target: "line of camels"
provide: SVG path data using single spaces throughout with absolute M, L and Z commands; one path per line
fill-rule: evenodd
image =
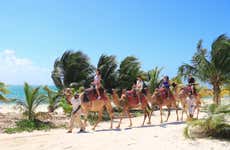
M 181 121 L 183 121 L 183 114 L 185 113 L 189 119 L 187 99 L 190 94 L 186 87 L 178 89 L 179 88 L 175 88 L 173 92 L 170 92 L 169 96 L 162 96 L 162 89 L 156 89 L 152 95 L 146 87 L 143 92 L 140 96 L 141 102 L 141 107 L 138 103 L 138 99 L 136 95 L 135 97 L 132 90 L 129 91 L 123 90 L 120 97 L 118 95 L 117 90 L 113 89 L 111 97 L 109 97 L 105 91 L 101 89 L 101 97 L 102 97 L 99 101 L 95 93 L 95 89 L 88 90 L 87 93 L 81 94 L 80 95 L 82 113 L 83 112 L 85 126 L 87 122 L 87 116 L 89 112 L 98 112 L 98 119 L 91 130 L 95 130 L 98 124 L 102 119 L 103 111 L 106 109 L 110 117 L 110 128 L 113 129 L 113 120 L 114 118 L 113 109 L 110 98 L 113 102 L 116 106 L 122 109 L 122 110 L 119 116 L 120 120 L 116 128 L 120 128 L 121 123 L 123 118 L 127 115 L 129 119 L 129 127 L 132 127 L 132 121 L 130 111 L 132 109 L 139 109 L 143 111 L 144 115 L 143 121 L 141 125 L 144 126 L 146 119 L 148 118 L 147 124 L 150 125 L 151 123 L 151 117 L 155 107 L 152 107 L 157 105 L 160 110 L 160 122 L 163 123 L 162 115 L 163 113 L 163 107 L 166 106 L 168 110 L 167 118 L 165 122 L 167 122 L 170 116 L 170 109 L 173 108 L 176 110 L 177 120 L 179 122 L 178 109 L 179 102 L 182 107 Z M 198 116 L 200 111 L 201 101 L 198 93 L 195 97 L 195 106 L 194 111 L 197 110 L 196 119 Z M 89 101 L 85 101 L 86 94 Z

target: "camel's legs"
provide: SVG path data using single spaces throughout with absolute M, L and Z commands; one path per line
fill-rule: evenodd
M 117 127 L 115 128 L 120 128 L 121 123 L 123 118 L 125 114 L 125 110 L 123 109 L 122 113 L 120 115 L 120 120 Z
M 102 116 L 103 110 L 100 110 L 98 113 L 98 119 L 93 128 L 91 129 L 94 130 L 95 130 L 95 129 L 98 124 L 102 119 Z
M 148 117 L 148 113 L 146 109 L 144 109 L 144 119 L 142 125 L 143 127 L 145 122 L 147 115 Z
M 151 109 L 149 113 L 147 110 L 148 120 L 147 124 L 149 124 L 150 126 L 151 122 L 151 118 L 153 111 L 153 109 L 152 111 Z
M 112 130 L 113 126 L 113 110 L 110 104 L 107 104 L 106 107 L 107 111 L 109 114 L 111 121 L 110 127 Z
M 160 107 L 160 111 L 161 121 L 159 122 L 163 123 L 162 114 L 163 116 L 162 107 L 161 105 Z
M 167 122 L 171 113 L 170 106 L 167 106 L 168 110 L 168 113 L 166 121 Z
M 175 103 L 174 102 L 174 106 L 176 110 L 177 120 L 178 122 L 179 120 L 178 109 L 178 105 Z
M 132 123 L 131 116 L 129 110 L 126 110 L 126 114 L 128 115 L 130 123 L 129 127 L 132 127 Z
M 181 121 L 183 121 L 183 115 L 185 111 L 185 106 L 182 106 L 182 110 Z
M 150 126 L 151 122 L 152 111 L 151 114 L 149 111 L 148 113 L 148 120 L 147 124 L 149 124 Z

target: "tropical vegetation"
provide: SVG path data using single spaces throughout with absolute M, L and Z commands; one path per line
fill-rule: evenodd
M 0 101 L 6 102 L 10 100 L 6 97 L 4 96 L 7 94 L 9 94 L 9 90 L 8 90 L 6 85 L 2 82 L 0 82 Z
M 22 109 L 23 113 L 27 118 L 29 120 L 34 120 L 35 118 L 35 111 L 38 106 L 44 102 L 45 102 L 47 97 L 39 92 L 40 88 L 41 87 L 37 87 L 35 88 L 31 87 L 27 82 L 26 84 L 25 82 L 24 87 L 25 100 L 17 99 L 16 102 L 18 106 Z
M 46 95 L 48 102 L 48 111 L 51 113 L 55 111 L 60 105 L 60 102 L 63 97 L 60 93 L 51 89 L 47 86 L 46 85 L 43 89 L 45 90 L 47 95 Z
M 230 78 L 230 39 L 225 34 L 221 35 L 212 43 L 211 50 L 209 51 L 202 46 L 202 40 L 199 41 L 197 45 L 197 51 L 192 58 L 192 60 L 191 64 L 183 64 L 179 69 L 179 74 L 180 74 L 185 77 L 189 74 L 192 74 L 202 81 L 211 84 L 213 88 L 213 100 L 216 104 L 220 104 L 220 98 L 221 88 L 224 84 L 228 82 Z
M 230 105 L 222 105 L 212 104 L 207 107 L 207 112 L 208 116 L 205 118 L 197 120 L 190 121 L 187 126 L 184 130 L 184 134 L 186 137 L 193 138 L 210 137 L 208 136 L 219 138 L 223 138 L 230 139 L 230 123 L 229 125 L 230 119 Z
M 116 61 L 116 57 L 112 55 L 110 56 L 105 55 L 101 55 L 98 62 L 97 67 L 100 71 L 101 73 L 102 83 L 103 87 L 109 91 L 110 93 L 111 91 L 111 89 L 116 88 L 118 85 L 117 80 L 118 82 L 118 77 L 117 66 L 118 66 Z
M 86 86 L 87 88 L 90 84 L 92 80 L 93 75 L 94 67 L 90 64 L 88 56 L 84 54 L 80 51 L 75 52 L 70 50 L 64 53 L 61 58 L 57 58 L 54 64 L 54 68 L 51 76 L 53 80 L 55 85 L 60 89 L 71 86 L 72 83 L 76 88 L 77 88 L 81 86 Z
M 148 76 L 149 86 L 150 92 L 153 93 L 155 89 L 159 87 L 161 81 L 160 76 L 161 72 L 163 68 L 161 68 L 155 67 L 155 68 L 148 72 Z

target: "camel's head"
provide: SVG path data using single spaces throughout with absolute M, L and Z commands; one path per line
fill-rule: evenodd
M 126 91 L 128 90 L 124 89 L 122 90 L 122 94 L 126 94 Z
M 155 100 L 162 95 L 160 95 L 160 90 L 157 88 L 156 88 L 152 96 L 152 99 Z
M 112 89 L 112 94 L 117 94 L 117 90 L 116 89 Z

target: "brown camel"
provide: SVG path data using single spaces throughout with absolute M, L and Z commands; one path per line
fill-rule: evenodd
M 189 110 L 188 106 L 189 107 L 187 102 L 187 98 L 190 97 L 191 93 L 191 89 L 188 87 L 182 87 L 177 93 L 176 91 L 177 95 L 176 93 L 177 97 L 176 95 L 177 98 L 180 102 L 182 106 L 182 114 L 181 119 L 183 122 L 183 114 L 186 113 L 187 117 L 188 118 L 193 116 L 189 116 L 188 113 L 188 108 Z M 198 117 L 200 110 L 201 104 L 200 95 L 198 94 L 193 94 L 193 95 L 195 99 L 195 106 L 194 110 L 197 110 L 197 114 L 196 118 L 198 119 Z
M 141 100 L 141 106 L 138 105 L 138 97 L 135 92 L 135 90 L 131 90 L 129 91 L 123 90 L 122 93 L 120 100 L 119 101 L 119 97 L 116 91 L 117 90 L 113 90 L 113 95 L 114 104 L 117 106 L 122 108 L 122 111 L 120 115 L 120 120 L 118 125 L 117 128 L 120 128 L 120 126 L 122 122 L 122 120 L 125 114 L 129 117 L 130 124 L 129 127 L 132 127 L 132 122 L 130 112 L 130 110 L 135 108 L 137 109 L 141 108 L 140 109 L 144 111 L 144 119 L 142 125 L 143 126 L 145 122 L 147 115 L 149 119 L 149 122 L 146 124 L 150 124 L 150 118 L 149 114 L 150 114 L 147 109 L 149 108 L 148 103 L 147 96 L 145 96 L 142 92 L 140 96 Z M 145 89 L 146 92 L 149 92 L 147 91 L 149 90 Z
M 160 120 L 161 124 L 163 122 L 162 117 L 162 107 L 165 106 L 168 108 L 168 115 L 166 121 L 167 122 L 169 118 L 171 111 L 170 113 L 170 108 L 173 107 L 176 109 L 177 118 L 177 122 L 179 120 L 178 117 L 178 107 L 175 99 L 173 94 L 170 91 L 168 97 L 167 95 L 167 91 L 163 88 L 159 88 L 161 89 L 156 89 L 152 96 L 151 100 L 150 101 L 152 105 L 152 106 L 157 105 L 158 105 L 160 109 L 161 121 Z M 150 115 L 151 116 L 153 111 L 153 109 Z
M 101 95 L 101 99 L 99 101 L 97 98 L 96 90 L 93 88 L 89 88 L 91 89 L 87 89 L 82 93 L 80 95 L 81 105 L 82 113 L 84 114 L 85 122 L 84 122 L 86 126 L 87 119 L 86 119 L 89 112 L 97 112 L 98 114 L 98 119 L 92 129 L 92 130 L 96 130 L 95 129 L 98 124 L 102 119 L 103 112 L 105 108 L 109 114 L 111 121 L 110 127 L 112 130 L 113 126 L 113 111 L 111 103 L 105 91 L 101 87 L 100 91 Z

